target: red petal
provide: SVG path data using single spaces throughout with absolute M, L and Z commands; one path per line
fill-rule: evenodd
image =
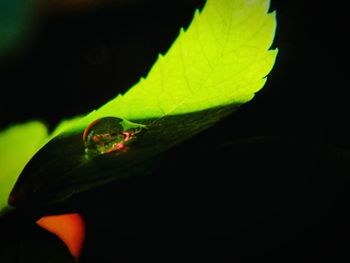
M 40 219 L 36 222 L 39 226 L 52 233 L 59 237 L 67 246 L 71 254 L 77 259 L 78 259 L 82 249 L 85 238 L 85 226 L 84 222 L 82 218 L 79 214 L 75 213 L 73 214 L 55 215 L 45 216 Z

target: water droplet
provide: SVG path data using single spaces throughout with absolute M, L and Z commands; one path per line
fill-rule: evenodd
M 141 131 L 143 125 L 138 125 L 122 119 L 114 117 L 105 117 L 92 122 L 85 130 L 83 136 L 83 140 L 86 154 L 91 155 L 107 154 L 112 152 L 119 151 L 127 149 L 126 145 L 130 143 L 135 137 L 135 135 Z

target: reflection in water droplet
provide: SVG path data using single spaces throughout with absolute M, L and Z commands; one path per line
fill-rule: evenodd
M 85 130 L 83 136 L 83 140 L 86 154 L 91 155 L 105 154 L 120 150 L 125 150 L 128 143 L 134 138 L 136 134 L 140 132 L 142 128 L 142 125 L 138 125 L 122 119 L 114 117 L 105 117 L 92 122 Z

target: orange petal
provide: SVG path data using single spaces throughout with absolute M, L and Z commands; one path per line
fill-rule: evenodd
M 84 222 L 82 218 L 79 214 L 75 213 L 73 214 L 55 215 L 45 216 L 40 219 L 36 222 L 39 226 L 52 233 L 59 237 L 67 246 L 71 254 L 77 259 L 78 259 L 82 249 L 85 238 L 85 226 Z

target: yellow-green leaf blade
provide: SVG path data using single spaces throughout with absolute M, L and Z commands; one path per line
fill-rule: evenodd
M 23 124 L 13 126 L 1 132 L 0 133 L 0 162 L 1 166 L 0 171 L 0 210 L 6 206 L 9 194 L 19 175 L 27 163 L 32 157 L 46 142 L 48 138 L 47 129 L 41 122 L 30 122 Z
M 128 119 L 161 118 L 162 116 L 188 113 L 231 104 L 241 104 L 251 100 L 255 93 L 263 87 L 267 75 L 273 67 L 278 50 L 269 50 L 274 37 L 276 25 L 275 13 L 268 13 L 269 0 L 209 0 L 201 13 L 197 12 L 189 28 L 186 32 L 182 29 L 178 38 L 165 56 L 160 56 L 146 78 L 139 82 L 124 95 L 119 96 L 98 110 L 89 115 L 84 124 L 94 119 L 105 116 L 116 116 Z

